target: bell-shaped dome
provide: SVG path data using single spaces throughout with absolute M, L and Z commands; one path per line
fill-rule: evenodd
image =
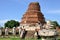
M 33 2 L 31 3 L 30 3 L 26 12 L 23 16 L 22 19 L 21 24 L 33 24 L 40 23 L 44 24 L 45 23 L 45 19 L 44 16 L 40 10 L 40 6 L 38 2 Z

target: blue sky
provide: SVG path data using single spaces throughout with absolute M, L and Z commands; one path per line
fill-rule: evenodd
M 46 20 L 50 20 L 57 21 L 60 25 L 60 0 L 0 0 L 0 24 L 2 27 L 4 23 L 9 20 L 14 20 L 21 21 L 21 19 L 23 15 L 26 11 L 28 8 L 29 3 L 34 2 L 39 2 L 40 4 L 42 13 L 43 13 Z

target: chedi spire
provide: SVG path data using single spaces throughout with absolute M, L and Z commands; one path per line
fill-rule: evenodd
M 34 24 L 39 23 L 44 24 L 45 23 L 45 19 L 44 16 L 41 11 L 40 6 L 38 2 L 33 2 L 31 3 L 30 3 L 26 12 L 23 16 L 22 19 L 21 24 Z
M 40 11 L 40 6 L 38 2 L 32 2 L 29 4 L 28 11 L 32 11 L 32 10 L 36 11 Z

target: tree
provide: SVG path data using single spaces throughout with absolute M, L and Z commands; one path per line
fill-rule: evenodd
M 59 27 L 59 25 L 57 21 L 53 21 L 51 22 L 53 26 L 53 28 Z
M 5 27 L 11 28 L 19 26 L 19 22 L 14 20 L 9 20 L 11 21 L 7 21 L 4 25 L 5 25 Z

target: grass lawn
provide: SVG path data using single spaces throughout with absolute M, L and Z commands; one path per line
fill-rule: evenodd
M 0 38 L 0 40 L 41 40 L 39 39 L 26 39 L 14 38 Z
M 0 40 L 20 40 L 20 38 L 0 38 Z
M 0 40 L 20 40 L 20 38 L 16 36 L 8 36 L 10 37 L 2 36 L 4 37 L 0 37 Z
M 28 38 L 23 39 L 19 38 L 19 35 L 18 37 L 14 36 L 12 36 L 8 37 L 7 38 L 5 37 L 1 38 L 3 37 L 0 37 L 0 40 L 42 40 L 40 39 L 30 38 L 26 39 Z M 60 36 L 56 39 L 60 40 Z
M 4 36 L 2 37 L 0 37 L 0 40 L 39 40 L 41 39 L 29 38 L 22 39 L 18 36 L 7 36 L 9 37 Z

